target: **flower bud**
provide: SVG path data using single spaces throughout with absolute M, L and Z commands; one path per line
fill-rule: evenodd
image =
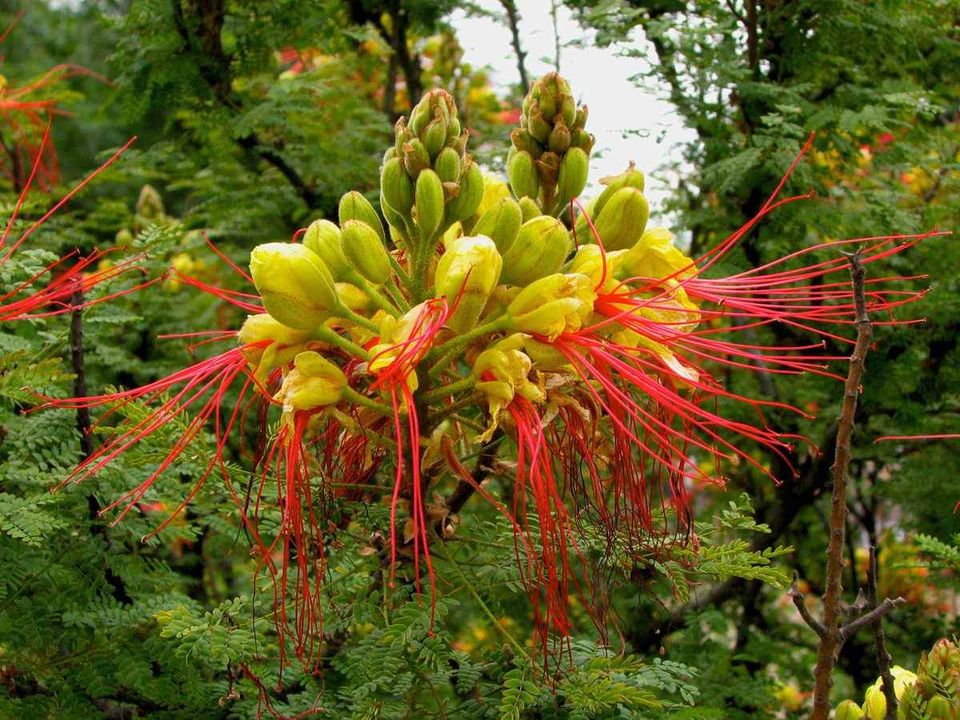
M 541 215 L 523 224 L 520 228 L 516 238 L 504 255 L 503 281 L 510 284 L 524 286 L 537 279 L 558 271 L 568 255 L 570 248 L 570 242 L 566 229 L 558 219 Z
M 250 260 L 250 271 L 265 308 L 272 317 L 282 324 L 295 329 L 311 329 L 321 324 L 339 308 L 333 277 L 320 258 L 312 251 L 300 244 L 275 242 L 259 245 L 252 250 Z
M 371 301 L 368 295 L 361 289 L 355 285 L 345 282 L 337 282 L 335 286 L 338 296 L 342 304 L 350 310 L 359 313 L 363 313 L 371 308 Z
M 389 279 L 392 271 L 388 253 L 383 243 L 374 230 L 366 223 L 356 220 L 348 220 L 342 225 L 341 236 L 343 252 L 347 259 L 356 271 L 367 280 L 377 285 L 381 285 Z
M 142 187 L 135 206 L 135 212 L 141 218 L 148 221 L 152 221 L 160 219 L 164 214 L 165 210 L 162 198 L 156 189 L 147 184 Z
M 514 194 L 518 199 L 528 197 L 536 200 L 539 193 L 539 179 L 533 158 L 528 152 L 520 151 L 513 153 L 508 161 L 507 169 L 510 185 Z
M 870 720 L 885 720 L 887 703 L 882 690 L 874 685 L 867 688 L 865 695 L 865 700 L 863 707 L 864 717 Z
M 538 217 L 543 216 L 538 205 L 534 199 L 530 197 L 524 197 L 519 200 L 519 204 L 522 214 L 522 219 L 524 223 L 528 222 Z
M 414 138 L 403 145 L 402 151 L 402 155 L 404 167 L 410 177 L 415 178 L 424 170 L 431 167 L 431 160 L 428 152 L 423 144 L 419 139 Z
M 484 177 L 479 167 L 475 162 L 470 162 L 460 178 L 460 192 L 446 205 L 446 222 L 453 222 L 464 220 L 474 214 L 482 201 L 484 190 Z
M 544 145 L 548 143 L 549 137 L 552 129 L 550 123 L 546 121 L 538 103 L 535 102 L 531 107 L 530 111 L 526 118 L 527 122 L 527 129 L 533 138 L 538 142 Z
M 282 403 L 283 414 L 289 416 L 298 411 L 308 411 L 335 404 L 339 401 L 347 384 L 347 380 L 344 374 L 337 366 L 314 351 L 305 351 L 298 353 L 294 359 L 294 368 L 287 373 L 275 398 Z
M 590 317 L 596 297 L 590 279 L 585 275 L 556 273 L 537 280 L 525 287 L 507 309 L 511 330 L 546 337 L 550 342 L 562 333 L 578 331 Z
M 518 203 L 511 198 L 504 197 L 487 209 L 479 218 L 473 226 L 471 232 L 475 235 L 481 235 L 491 238 L 495 244 L 498 251 L 503 254 L 511 247 L 517 236 L 522 223 L 522 211 Z
M 443 255 L 438 262 L 435 275 L 436 296 L 445 296 L 449 304 L 457 303 L 456 308 L 447 321 L 447 326 L 458 333 L 466 332 L 474 327 L 483 310 L 488 298 L 498 283 L 502 265 L 502 260 L 493 241 L 485 236 L 459 238 Z
M 443 148 L 447 138 L 447 123 L 441 118 L 436 118 L 427 125 L 422 135 L 423 143 L 431 158 L 436 158 Z
M 410 210 L 414 201 L 414 194 L 413 185 L 400 160 L 395 158 L 387 162 L 383 167 L 381 174 L 381 193 L 382 201 L 389 205 L 396 212 L 405 216 Z
M 417 179 L 415 193 L 415 205 L 416 219 L 423 241 L 429 240 L 439 228 L 443 218 L 444 208 L 444 192 L 442 182 L 436 173 L 431 170 L 424 170 Z
M 627 169 L 619 175 L 613 176 L 608 176 L 601 179 L 600 183 L 606 187 L 597 198 L 594 212 L 598 214 L 613 195 L 619 190 L 625 187 L 632 187 L 643 192 L 645 184 L 645 178 L 643 173 L 635 168 L 635 164 L 630 162 Z
M 551 151 L 561 155 L 567 151 L 570 147 L 571 141 L 571 136 L 568 126 L 560 119 L 554 126 L 549 136 L 548 142 L 548 146 Z
M 581 148 L 572 148 L 565 154 L 561 163 L 558 177 L 556 194 L 558 203 L 561 208 L 567 204 L 570 200 L 579 196 L 586 184 L 589 167 L 587 154 Z
M 628 248 L 635 244 L 644 232 L 649 213 L 648 204 L 642 192 L 633 187 L 625 187 L 615 192 L 599 213 L 594 223 L 606 250 L 615 250 Z
M 322 219 L 313 222 L 307 229 L 303 237 L 302 244 L 316 254 L 323 262 L 335 280 L 342 280 L 350 274 L 351 268 L 343 252 L 341 241 L 341 233 L 339 228 L 329 220 Z
M 434 164 L 434 168 L 438 176 L 442 182 L 455 182 L 460 179 L 462 163 L 460 156 L 453 148 L 447 147 L 440 152 Z
M 341 199 L 339 206 L 339 220 L 341 227 L 346 221 L 353 220 L 363 222 L 374 230 L 382 242 L 386 242 L 386 238 L 380 218 L 372 204 L 360 193 L 356 191 L 352 191 L 345 194 Z
M 640 238 L 625 254 L 617 272 L 617 277 L 623 280 L 636 277 L 651 278 L 664 278 L 673 276 L 677 279 L 683 279 L 694 276 L 697 271 L 694 261 L 673 245 L 673 235 L 664 228 L 651 228 L 642 234 Z
M 863 717 L 863 713 L 860 707 L 854 702 L 850 700 L 845 700 L 839 704 L 835 712 L 834 720 L 859 720 Z

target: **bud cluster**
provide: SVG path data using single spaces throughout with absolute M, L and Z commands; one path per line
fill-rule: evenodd
M 420 252 L 431 250 L 439 235 L 453 223 L 470 217 L 477 210 L 483 195 L 483 176 L 478 166 L 466 151 L 468 132 L 461 127 L 456 103 L 446 90 L 436 89 L 428 92 L 414 108 L 408 121 L 402 117 L 395 126 L 395 145 L 386 152 L 381 173 L 381 208 L 395 238 L 399 243 L 408 243 Z
M 518 199 L 530 198 L 544 214 L 558 215 L 572 199 L 578 197 L 586 185 L 590 154 L 595 138 L 585 130 L 587 106 L 577 107 L 570 85 L 559 74 L 552 72 L 534 82 L 523 103 L 520 124 L 511 134 L 512 147 L 508 156 L 507 167 L 511 188 Z

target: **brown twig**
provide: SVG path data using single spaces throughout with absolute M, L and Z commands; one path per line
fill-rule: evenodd
M 895 691 L 894 681 L 891 670 L 891 663 L 892 659 L 887 649 L 882 621 L 879 616 L 874 626 L 874 634 L 878 665 L 882 681 L 882 690 L 886 700 L 886 720 L 896 720 L 898 703 Z M 877 547 L 871 544 L 869 555 L 869 562 L 867 580 L 867 590 L 869 603 L 875 609 L 879 609 L 884 606 L 878 604 L 878 574 Z M 898 602 L 903 603 L 903 598 L 896 598 Z
M 529 82 L 527 71 L 525 65 L 526 52 L 523 51 L 520 39 L 519 20 L 519 14 L 514 0 L 499 0 L 507 15 L 507 19 L 511 32 L 511 41 L 517 60 L 517 67 L 520 79 L 522 93 L 528 92 Z
M 820 638 L 814 675 L 814 699 L 812 720 L 827 720 L 830 711 L 829 692 L 833 681 L 832 676 L 838 652 L 843 641 L 840 632 L 839 616 L 841 601 L 843 552 L 846 522 L 846 493 L 847 471 L 851 455 L 851 445 L 856 409 L 865 367 L 865 359 L 872 336 L 872 328 L 867 311 L 864 290 L 865 270 L 858 252 L 850 256 L 851 273 L 856 310 L 857 340 L 850 360 L 839 421 L 834 461 L 831 471 L 833 483 L 826 580 L 823 602 L 823 624 L 826 631 Z
M 463 507 L 489 473 L 496 457 L 497 451 L 503 438 L 502 434 L 497 432 L 488 442 L 482 446 L 471 476 L 472 483 L 462 478 L 445 501 L 445 506 L 451 515 L 457 514 Z
M 83 311 L 84 295 L 79 283 L 71 298 L 70 348 L 72 368 L 74 373 L 73 390 L 74 396 L 80 398 L 87 396 L 87 389 L 83 340 Z M 94 453 L 91 429 L 91 419 L 88 407 L 79 407 L 76 411 L 76 422 L 80 437 L 81 460 L 88 460 Z M 102 538 L 108 551 L 112 543 L 100 518 L 101 505 L 92 491 L 87 497 L 87 501 L 91 535 Z M 122 578 L 115 573 L 104 557 L 104 577 L 115 599 L 122 604 L 127 605 L 131 604 L 132 600 L 127 592 Z
M 800 591 L 797 585 L 796 575 L 788 593 L 802 618 L 811 629 L 821 638 L 826 634 L 826 627 L 812 615 L 806 605 L 804 592 Z

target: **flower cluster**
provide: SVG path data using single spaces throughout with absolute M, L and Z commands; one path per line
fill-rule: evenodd
M 706 274 L 763 216 L 794 198 L 778 199 L 783 182 L 756 216 L 700 259 L 689 258 L 664 228 L 649 228 L 643 175 L 633 167 L 604 181 L 603 191 L 566 225 L 559 217 L 584 189 L 592 138 L 584 129 L 586 109 L 577 107 L 568 83 L 553 73 L 533 84 L 510 152 L 509 184 L 483 174 L 466 149 L 468 138 L 451 95 L 434 89 L 396 127 L 396 141 L 383 158 L 378 211 L 361 193 L 345 194 L 336 220 L 317 220 L 294 242 L 269 242 L 253 249 L 247 275 L 256 292 L 210 289 L 249 314 L 230 349 L 142 388 L 54 403 L 62 407 L 111 407 L 137 401 L 150 406 L 112 436 L 67 479 L 77 481 L 92 476 L 134 445 L 175 420 L 187 429 L 153 473 L 113 505 L 125 515 L 206 426 L 216 432 L 216 451 L 184 505 L 216 471 L 235 496 L 262 572 L 273 578 L 282 653 L 293 638 L 295 654 L 308 664 L 319 657 L 325 551 L 335 530 L 323 517 L 322 496 L 370 497 L 370 479 L 382 471 L 391 474 L 389 545 L 391 580 L 400 572 L 419 590 L 424 573 L 435 593 L 432 548 L 455 531 L 454 516 L 473 492 L 495 504 L 516 531 L 518 560 L 543 638 L 570 633 L 568 596 L 579 591 L 576 565 L 586 558 L 579 529 L 585 520 L 605 531 L 607 542 L 640 557 L 663 544 L 691 537 L 691 492 L 699 482 L 721 482 L 724 462 L 746 463 L 771 473 L 749 448 L 756 444 L 787 459 L 791 441 L 766 423 L 764 410 L 799 411 L 777 401 L 736 395 L 716 369 L 735 368 L 774 374 L 829 373 L 823 339 L 844 340 L 835 328 L 854 322 L 854 302 L 844 256 L 808 261 L 812 251 L 860 246 L 864 264 L 875 262 L 917 243 L 923 236 L 897 236 L 832 242 L 729 277 Z M 259 406 L 265 440 L 249 498 L 233 486 L 224 459 L 229 440 L 253 406 Z M 921 296 L 887 277 L 869 281 L 870 310 L 886 313 Z M 778 322 L 821 336 L 803 346 L 767 347 L 753 339 L 759 327 Z M 504 505 L 483 482 L 498 453 L 515 469 L 505 478 L 511 500 Z M 276 483 L 281 524 L 260 523 L 260 500 L 267 483 Z M 729 418 L 718 410 L 720 400 L 744 404 L 756 417 L 754 424 Z M 445 501 L 437 492 L 445 482 L 458 485 Z M 482 460 L 473 473 L 463 467 L 468 457 Z M 267 438 L 268 417 L 280 419 Z

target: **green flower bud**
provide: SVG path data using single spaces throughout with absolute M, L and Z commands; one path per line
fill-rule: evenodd
M 390 229 L 391 239 L 401 244 L 406 241 L 408 232 L 406 218 L 387 203 L 381 190 L 381 207 Z
M 583 149 L 586 153 L 590 153 L 595 143 L 595 136 L 581 129 L 572 134 L 572 145 Z
M 558 219 L 548 216 L 538 216 L 522 225 L 514 242 L 504 254 L 504 270 L 502 274 L 504 281 L 513 285 L 525 286 L 537 279 L 558 271 L 563 264 L 570 250 L 570 242 L 566 229 Z
M 485 185 L 483 175 L 478 165 L 470 161 L 460 179 L 460 192 L 446 205 L 446 222 L 453 222 L 465 220 L 475 213 L 483 198 Z
M 508 176 L 511 188 L 514 194 L 518 199 L 528 197 L 536 200 L 539 194 L 539 179 L 533 158 L 528 152 L 519 151 L 512 154 L 508 161 L 507 168 Z
M 142 188 L 139 194 L 135 207 L 135 212 L 141 218 L 148 221 L 158 220 L 164 215 L 165 211 L 163 201 L 157 190 L 147 183 Z
M 449 303 L 458 302 L 456 309 L 447 322 L 448 327 L 458 333 L 466 332 L 474 327 L 483 310 L 488 298 L 498 283 L 502 266 L 502 259 L 493 241 L 486 236 L 460 238 L 445 252 L 438 262 L 435 275 L 436 296 L 445 296 Z
M 540 143 L 544 145 L 548 143 L 549 137 L 552 129 L 550 124 L 546 120 L 541 112 L 538 103 L 533 103 L 531 110 L 527 117 L 527 129 L 532 137 Z
M 520 128 L 515 128 L 510 135 L 511 140 L 514 147 L 517 151 L 523 151 L 527 152 L 534 158 L 538 157 L 544 150 L 543 146 L 538 143 L 527 130 Z
M 361 289 L 355 285 L 345 282 L 337 282 L 335 286 L 338 296 L 342 304 L 348 309 L 358 313 L 363 313 L 371 308 L 371 301 L 368 295 Z
M 424 145 L 431 158 L 436 158 L 443 148 L 447 138 L 447 123 L 441 118 L 437 118 L 430 122 L 426 127 L 422 136 Z
M 559 174 L 561 159 L 556 153 L 549 151 L 542 154 L 534 163 L 537 170 L 542 190 L 544 195 L 555 187 Z
M 312 251 L 300 244 L 275 242 L 259 245 L 252 250 L 250 260 L 250 272 L 267 312 L 278 322 L 295 329 L 312 329 L 319 325 L 336 312 L 340 305 L 335 289 L 332 275 L 319 257 Z
M 452 115 L 449 120 L 447 128 L 447 132 L 446 141 L 448 145 L 452 146 L 458 139 L 461 135 L 461 125 L 459 119 L 454 115 Z
M 342 250 L 340 229 L 331 221 L 322 219 L 313 222 L 307 229 L 303 237 L 302 244 L 319 256 L 335 280 L 341 280 L 347 277 L 351 271 L 350 265 Z
M 422 237 L 424 241 L 429 240 L 439 228 L 443 218 L 444 208 L 444 190 L 441 180 L 435 172 L 429 169 L 422 171 L 417 179 L 415 191 L 415 218 Z
M 645 181 L 644 174 L 635 168 L 635 164 L 630 162 L 628 168 L 621 174 L 614 176 L 608 176 L 601 179 L 600 183 L 606 187 L 597 198 L 594 213 L 594 217 L 600 212 L 612 196 L 620 189 L 626 187 L 632 187 L 643 192 Z
M 506 252 L 514 243 L 522 223 L 522 211 L 519 204 L 511 198 L 502 198 L 479 217 L 471 231 L 473 235 L 481 235 L 491 238 L 501 254 Z
M 275 399 L 282 403 L 283 413 L 288 416 L 299 411 L 308 411 L 335 404 L 339 401 L 348 382 L 344 374 L 337 366 L 314 351 L 303 351 L 294 358 L 294 367 L 285 376 Z
M 388 254 L 383 242 L 372 228 L 365 223 L 357 220 L 349 220 L 343 224 L 341 231 L 341 238 L 343 253 L 356 271 L 363 277 L 376 285 L 381 285 L 389 279 L 392 271 Z
M 345 194 L 341 199 L 339 206 L 339 221 L 342 226 L 346 221 L 353 220 L 363 222 L 374 230 L 382 242 L 386 242 L 386 238 L 381 220 L 373 205 L 360 193 L 356 191 L 352 191 Z
M 452 148 L 447 147 L 440 152 L 434 164 L 434 169 L 442 182 L 455 182 L 460 179 L 462 164 L 460 155 Z
M 649 214 L 648 204 L 642 192 L 633 187 L 625 187 L 615 192 L 594 220 L 595 226 L 607 251 L 628 248 L 635 244 L 643 234 Z
M 404 167 L 410 177 L 415 178 L 424 170 L 431 167 L 431 161 L 429 153 L 423 143 L 419 140 L 415 138 L 403 145 L 402 154 Z
M 571 148 L 564 156 L 560 166 L 556 194 L 559 207 L 564 207 L 570 200 L 579 196 L 586 184 L 589 167 L 588 155 L 580 148 Z
M 596 297 L 590 279 L 584 275 L 556 273 L 539 279 L 527 286 L 507 308 L 511 330 L 546 337 L 550 342 L 562 333 L 578 331 L 588 320 L 593 311 L 593 307 Z
M 863 713 L 860 707 L 854 702 L 850 700 L 845 700 L 838 705 L 835 714 L 835 720 L 859 720 L 863 717 Z
M 936 694 L 927 701 L 926 716 L 932 720 L 956 720 L 960 715 L 960 698 L 953 703 L 942 695 Z
M 385 164 L 381 172 L 381 196 L 383 201 L 399 214 L 404 215 L 408 213 L 413 205 L 414 197 L 413 185 L 408 174 L 404 170 L 402 163 L 399 159 L 395 158 Z
M 571 134 L 566 124 L 560 119 L 554 126 L 550 134 L 548 142 L 548 146 L 551 151 L 559 154 L 563 154 L 569 149 L 571 142 Z
M 524 197 L 519 200 L 519 205 L 522 212 L 522 221 L 525 223 L 538 217 L 542 216 L 539 206 L 535 201 L 535 200 L 529 197 Z

